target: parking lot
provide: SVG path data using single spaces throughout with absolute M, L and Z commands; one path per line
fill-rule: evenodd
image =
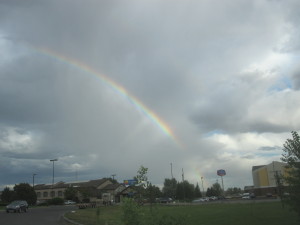
M 31 208 L 25 213 L 26 212 L 18 213 L 7 213 L 4 210 L 0 211 L 0 224 L 3 225 L 21 225 L 19 224 L 26 225 L 62 225 L 66 224 L 62 217 L 63 214 L 69 211 L 75 210 L 77 208 L 74 206 L 48 206 L 50 207 Z

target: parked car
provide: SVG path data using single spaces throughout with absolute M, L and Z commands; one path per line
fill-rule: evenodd
M 66 205 L 72 205 L 77 203 L 71 200 L 68 200 L 63 203 Z
M 246 195 L 241 198 L 243 199 L 250 199 L 250 195 Z
M 28 208 L 28 203 L 26 201 L 22 200 L 16 200 L 18 201 L 14 201 L 10 203 L 10 204 L 6 206 L 6 212 L 8 213 L 12 211 L 13 212 L 19 212 L 19 213 L 23 211 L 23 212 L 27 212 Z
M 193 203 L 199 203 L 203 201 L 200 199 L 196 199 L 191 202 Z
M 250 199 L 250 193 L 243 193 L 242 198 L 243 199 Z
M 173 201 L 172 198 L 164 197 L 160 198 L 158 198 L 157 201 L 159 203 L 171 203 Z
M 268 193 L 267 192 L 266 197 L 273 197 L 272 193 Z
M 196 199 L 191 202 L 194 203 L 198 203 L 205 202 L 209 201 L 209 198 L 205 197 L 201 197 L 203 198 Z
M 209 200 L 214 201 L 214 200 L 218 200 L 218 197 L 214 196 L 209 197 Z

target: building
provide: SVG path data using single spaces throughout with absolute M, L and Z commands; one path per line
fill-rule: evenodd
M 117 193 L 126 188 L 121 184 L 113 184 L 110 179 L 105 178 L 101 179 L 79 182 L 73 182 L 67 183 L 63 182 L 59 182 L 53 185 L 51 184 L 39 184 L 34 186 L 35 191 L 37 195 L 37 200 L 41 202 L 54 198 L 61 198 L 65 199 L 65 190 L 70 187 L 77 189 L 77 197 L 79 201 L 87 200 L 91 202 L 102 201 L 104 197 L 106 199 L 109 195 L 109 201 L 114 201 L 118 202 L 118 199 L 116 199 Z
M 254 192 L 256 196 L 261 196 L 269 194 L 275 195 L 279 195 L 278 179 L 276 179 L 277 174 L 279 176 L 278 177 L 287 175 L 285 165 L 286 167 L 286 164 L 281 162 L 273 161 L 273 162 L 267 165 L 263 165 L 255 166 L 252 167 L 252 175 L 254 187 Z M 282 186 L 286 186 L 285 182 Z M 282 182 L 282 179 L 279 180 Z

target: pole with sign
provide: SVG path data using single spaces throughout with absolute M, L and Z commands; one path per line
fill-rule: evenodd
M 222 188 L 224 193 L 224 189 L 223 176 L 227 175 L 226 174 L 226 171 L 223 169 L 219 169 L 221 170 L 217 170 L 217 175 L 220 176 L 221 176 L 222 184 Z

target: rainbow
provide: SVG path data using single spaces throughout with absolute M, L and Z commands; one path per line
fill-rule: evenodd
M 98 72 L 86 64 L 73 58 L 68 57 L 47 48 L 35 47 L 33 48 L 38 52 L 67 64 L 68 64 L 84 72 L 98 77 L 105 84 L 115 91 L 119 95 L 123 97 L 129 101 L 137 110 L 141 112 L 149 118 L 162 132 L 173 140 L 176 144 L 178 146 L 182 148 L 182 145 L 171 129 L 166 122 L 165 122 L 160 118 L 151 110 L 136 97 L 131 94 L 122 86 L 107 76 Z

